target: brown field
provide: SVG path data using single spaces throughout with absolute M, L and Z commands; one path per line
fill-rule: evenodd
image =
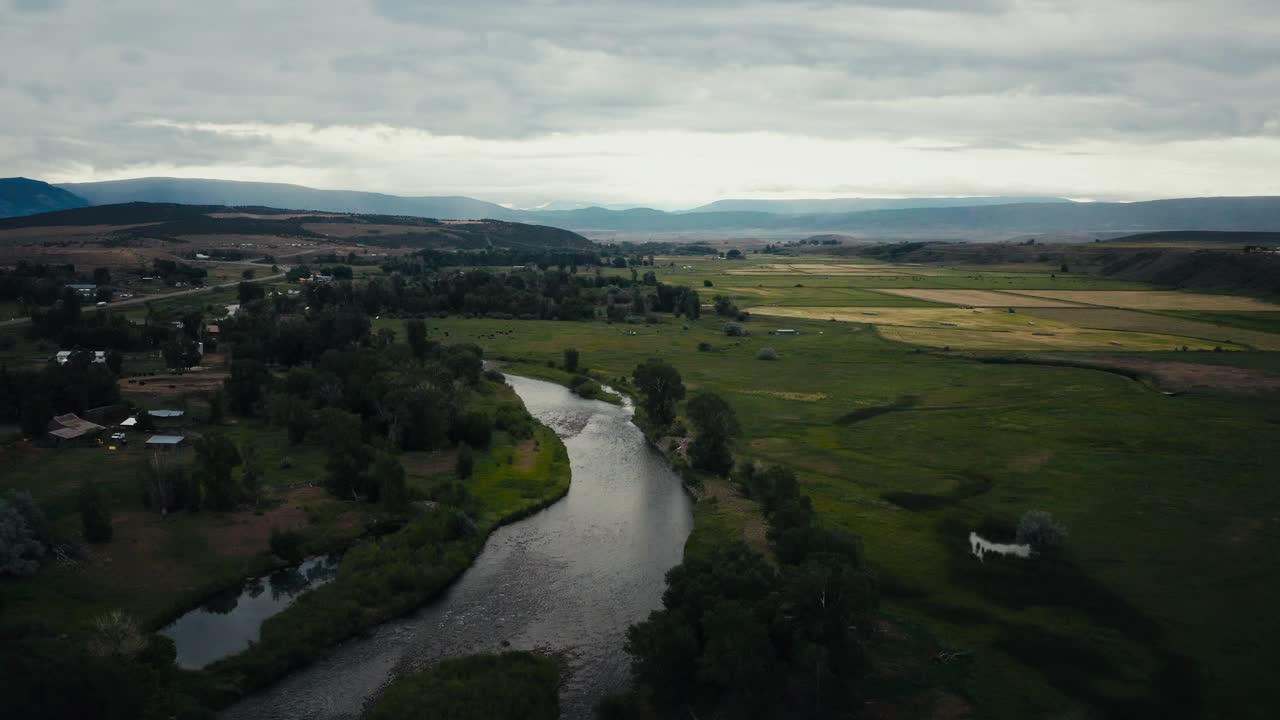
M 1082 360 L 1101 366 L 1135 370 L 1153 375 L 1161 385 L 1173 389 L 1188 389 L 1198 387 L 1208 387 L 1246 393 L 1280 391 L 1280 376 L 1256 369 L 1129 357 L 1101 356 L 1073 356 L 1071 360 Z
M 1172 291 L 1101 291 L 1075 290 L 1067 291 L 1041 290 L 1027 291 L 1009 290 L 1015 294 L 1064 301 L 1079 304 L 1134 309 L 1168 310 L 1239 311 L 1280 311 L 1280 306 L 1253 298 L 1237 296 L 1204 294 Z
M 1077 327 L 1167 334 L 1227 343 L 1246 344 L 1258 350 L 1280 351 L 1280 334 L 1215 325 L 1211 323 L 1136 311 L 1104 308 L 1047 308 L 1030 310 L 1023 313 L 1039 318 L 1067 323 Z
M 1068 302 L 1031 297 L 1029 293 L 1000 292 L 984 290 L 948 289 L 910 289 L 874 289 L 875 292 L 890 294 L 933 302 L 974 307 L 1072 307 L 1076 305 Z

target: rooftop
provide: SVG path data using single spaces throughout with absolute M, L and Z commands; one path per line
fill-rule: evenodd
M 160 409 L 162 410 L 149 410 L 148 414 L 153 417 L 164 418 L 173 418 L 182 417 L 185 413 L 184 411 L 180 410 Z
M 153 435 L 147 440 L 145 444 L 150 445 L 173 446 L 179 445 L 185 441 L 185 436 L 167 435 Z

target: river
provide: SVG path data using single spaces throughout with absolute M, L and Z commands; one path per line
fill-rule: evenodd
M 537 380 L 507 376 L 531 413 L 564 439 L 572 467 L 572 487 L 564 499 L 533 516 L 494 531 L 475 563 L 441 598 L 408 617 L 379 626 L 365 636 L 341 645 L 327 658 L 240 702 L 222 715 L 228 720 L 341 719 L 358 717 L 366 703 L 394 676 L 428 667 L 443 658 L 511 649 L 563 652 L 569 671 L 561 690 L 562 719 L 590 718 L 595 702 L 629 683 L 629 661 L 623 649 L 626 628 L 660 606 L 666 571 L 680 562 L 684 543 L 692 527 L 691 503 L 664 457 L 652 448 L 631 421 L 631 409 L 579 398 L 561 386 Z

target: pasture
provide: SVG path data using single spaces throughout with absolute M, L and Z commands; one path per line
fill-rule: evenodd
M 1169 291 L 1086 291 L 1064 290 L 1036 290 L 1032 291 L 1010 291 L 1017 294 L 1087 305 L 1148 310 L 1175 310 L 1225 312 L 1280 311 L 1280 305 L 1249 297 Z
M 1256 451 L 1280 440 L 1272 403 L 1265 397 L 1226 397 L 1204 389 L 1172 399 L 1117 374 L 1077 368 L 983 363 L 967 358 L 921 353 L 853 324 L 787 319 L 799 336 L 768 336 L 769 321 L 753 320 L 747 338 L 724 337 L 717 318 L 653 325 L 447 319 L 429 321 L 433 337 L 454 342 L 477 342 L 490 354 L 544 365 L 572 345 L 597 377 L 616 381 L 647 356 L 662 356 L 680 370 L 691 390 L 712 389 L 730 399 L 744 426 L 738 454 L 795 468 L 823 518 L 861 534 L 883 581 L 888 610 L 919 622 L 976 658 L 976 696 L 985 717 L 1023 718 L 1161 692 L 1191 657 L 1202 664 L 1204 683 L 1184 681 L 1217 714 L 1262 716 L 1257 707 L 1235 701 L 1268 686 L 1266 667 L 1280 660 L 1273 645 L 1263 642 L 1223 643 L 1222 636 L 1275 638 L 1280 629 L 1269 608 L 1280 599 L 1280 572 L 1259 561 L 1280 547 L 1268 523 L 1280 510 L 1280 492 L 1270 479 L 1280 473 L 1280 459 Z M 966 555 L 967 532 L 985 523 L 1007 527 L 1028 509 L 1047 509 L 1071 528 L 1071 571 L 1053 581 L 1011 578 Z M 1060 648 L 1076 657 L 1113 659 L 1081 665 L 1046 659 Z M 1247 353 L 1175 353 L 1179 359 L 1242 357 Z M 773 363 L 754 359 L 763 346 L 776 347 L 781 357 Z M 852 422 L 836 422 L 868 408 L 893 408 Z M 383 319 L 376 325 L 400 330 L 400 323 Z

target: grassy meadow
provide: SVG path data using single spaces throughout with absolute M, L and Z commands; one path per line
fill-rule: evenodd
M 844 321 L 764 317 L 763 300 L 785 308 L 791 291 L 809 297 L 797 308 L 813 305 L 814 280 L 773 274 L 751 277 L 775 295 L 733 291 L 736 302 L 753 313 L 747 338 L 726 337 L 717 318 L 649 325 L 448 319 L 429 321 L 432 337 L 449 342 L 476 342 L 490 355 L 521 359 L 512 370 L 559 361 L 564 347 L 576 347 L 597 378 L 616 382 L 646 357 L 661 356 L 679 369 L 691 390 L 712 389 L 730 400 L 744 426 L 738 455 L 795 468 L 825 522 L 841 524 L 860 534 L 881 576 L 887 610 L 922 626 L 975 659 L 974 696 L 983 717 L 1026 718 L 1088 706 L 1114 713 L 1151 711 L 1139 698 L 1160 697 L 1170 711 L 1202 708 L 1207 716 L 1264 717 L 1266 709 L 1245 699 L 1265 692 L 1280 654 L 1273 641 L 1280 633 L 1270 608 L 1280 600 L 1280 571 L 1264 560 L 1279 550 L 1280 458 L 1260 450 L 1280 443 L 1280 417 L 1271 396 L 1199 388 L 1173 397 L 1119 374 L 1081 368 L 983 362 L 973 355 L 928 351 L 916 344 L 889 339 L 892 327 L 861 314 L 867 306 L 887 315 L 953 312 L 937 305 L 864 305 L 858 292 Z M 1050 510 L 1072 533 L 1067 560 L 1042 569 L 968 555 L 969 531 L 1009 532 L 1024 511 Z M 1274 354 L 1244 351 L 1132 353 L 1103 342 L 1110 356 L 1277 369 Z M 676 259 L 676 268 L 658 268 L 659 280 L 692 284 L 708 296 L 743 279 L 725 273 L 728 263 Z M 722 499 L 699 510 L 691 545 L 758 531 Z M 1176 345 L 1155 342 L 1153 349 L 1224 344 L 1172 333 L 1194 331 L 1169 319 L 1171 327 L 1108 329 L 1121 337 L 1177 337 Z M 1002 290 L 1003 276 L 985 279 L 969 272 L 927 277 L 926 288 L 941 279 L 979 290 Z M 982 350 L 1006 354 L 1021 347 L 991 329 L 939 327 L 938 331 L 998 337 Z M 867 289 L 860 274 L 821 277 L 820 292 Z M 1038 317 L 1035 322 L 1077 335 L 1099 332 L 1074 318 Z M 982 322 L 1028 321 L 1022 310 L 990 313 Z M 778 350 L 776 362 L 755 359 L 765 346 Z M 797 328 L 799 336 L 772 336 L 769 329 Z M 1046 277 L 1019 277 L 1021 284 L 1056 282 Z M 1107 286 L 1107 280 L 1089 278 L 1080 285 Z M 378 325 L 399 330 L 399 321 L 381 320 Z

